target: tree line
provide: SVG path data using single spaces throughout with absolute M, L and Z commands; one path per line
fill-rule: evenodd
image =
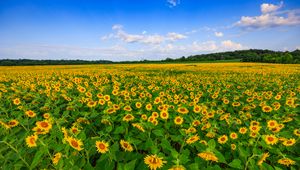
M 192 62 L 217 61 L 236 60 L 243 62 L 255 62 L 274 63 L 293 64 L 300 63 L 300 50 L 296 50 L 291 52 L 287 51 L 286 52 L 278 51 L 265 50 L 255 49 L 248 50 L 241 50 L 225 52 L 213 53 L 209 54 L 193 55 L 187 57 L 183 56 L 177 59 L 167 58 L 163 60 L 155 60 L 127 61 L 115 62 L 107 60 L 96 60 L 92 61 L 84 60 L 40 60 L 20 59 L 14 60 L 16 59 L 4 59 L 0 60 L 0 66 L 15 66 L 38 65 L 71 65 L 94 64 L 108 64 L 121 63 L 125 64 L 138 63 L 171 63 Z

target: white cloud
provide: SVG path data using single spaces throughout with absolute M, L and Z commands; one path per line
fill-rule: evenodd
M 300 50 L 300 44 L 299 46 L 296 46 L 295 50 L 296 49 Z
M 268 13 L 276 11 L 280 9 L 280 7 L 281 9 L 283 5 L 283 1 L 281 1 L 279 5 L 270 4 L 266 3 L 261 4 L 261 12 L 264 13 Z
M 123 29 L 123 26 L 119 24 L 116 24 L 112 26 L 112 29 L 115 30 L 119 30 Z
M 240 43 L 236 43 L 230 40 L 225 40 L 227 41 L 222 41 L 221 44 L 221 48 L 224 50 L 240 50 L 244 48 Z
M 172 41 L 174 41 L 187 38 L 187 36 L 185 36 L 185 35 L 173 32 L 171 32 L 167 34 L 167 38 Z
M 217 51 L 218 47 L 215 41 L 208 41 L 199 43 L 196 41 L 195 40 L 192 44 L 190 49 L 195 52 L 206 52 Z
M 261 10 L 262 14 L 258 16 L 242 16 L 240 20 L 234 24 L 238 26 L 248 29 L 253 29 L 266 28 L 282 26 L 289 26 L 300 25 L 300 10 L 293 10 L 279 11 L 279 9 L 283 6 L 283 2 L 279 5 L 267 4 L 262 4 L 261 6 Z
M 167 0 L 168 6 L 171 8 L 176 6 L 180 4 L 180 0 Z
M 215 36 L 218 37 L 223 37 L 224 34 L 221 32 L 215 32 Z
M 173 32 L 167 33 L 169 34 L 165 35 L 151 34 L 153 35 L 147 34 L 144 30 L 142 34 L 130 34 L 124 31 L 122 25 L 115 25 L 111 28 L 116 32 L 108 35 L 106 35 L 101 38 L 102 40 L 106 40 L 110 39 L 115 38 L 119 39 L 127 43 L 134 43 L 153 44 L 159 44 L 164 42 L 171 41 L 173 42 L 179 40 L 187 38 L 185 35 Z

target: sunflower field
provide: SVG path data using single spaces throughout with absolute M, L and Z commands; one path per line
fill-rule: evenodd
M 261 64 L 247 63 L 208 63 L 196 64 L 130 64 L 59 66 L 40 66 L 0 67 L 0 169 L 73 169 L 130 170 L 164 169 L 169 170 L 228 169 L 260 169 L 273 170 L 290 169 L 299 170 L 300 166 L 300 65 Z

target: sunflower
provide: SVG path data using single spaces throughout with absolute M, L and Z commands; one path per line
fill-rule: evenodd
M 152 105 L 150 103 L 145 106 L 147 111 L 153 110 L 152 109 Z
M 300 137 L 300 130 L 298 129 L 294 129 L 293 134 L 299 137 Z
M 223 144 L 225 144 L 227 142 L 228 138 L 226 135 L 224 135 L 218 138 L 218 143 Z
M 266 135 L 265 138 L 265 142 L 269 145 L 273 145 L 277 143 L 278 142 L 278 138 L 276 136 L 272 135 Z
M 15 98 L 13 101 L 14 105 L 19 105 L 21 102 L 19 98 Z
M 175 166 L 171 166 L 173 167 L 168 169 L 169 170 L 186 170 L 186 168 L 184 166 L 180 165 L 173 165 Z
M 280 164 L 287 166 L 294 165 L 296 162 L 288 158 L 281 158 L 283 159 L 279 159 L 277 162 Z
M 176 110 L 180 113 L 182 114 L 186 114 L 190 111 L 184 107 L 180 107 Z
M 286 146 L 291 146 L 295 144 L 296 142 L 296 140 L 292 138 L 293 139 L 287 139 L 283 141 L 283 145 Z
M 203 152 L 202 152 L 198 154 L 197 155 L 201 158 L 207 161 L 211 161 L 218 162 L 218 157 L 216 157 L 216 155 L 214 153 L 207 151 Z
M 231 144 L 231 148 L 232 150 L 236 150 L 236 145 L 235 144 Z
M 141 108 L 142 106 L 143 105 L 139 102 L 138 102 L 135 104 L 136 108 Z
M 25 140 L 28 147 L 36 147 L 37 146 L 36 142 L 38 138 L 38 136 L 36 135 L 32 135 L 27 137 L 26 138 Z
M 269 153 L 268 152 L 263 154 L 262 155 L 257 163 L 257 165 L 261 166 L 264 161 L 265 161 L 268 156 L 269 158 Z
M 238 137 L 238 135 L 234 132 L 230 134 L 230 138 L 233 139 L 237 139 Z
M 261 127 L 262 126 L 258 126 L 254 125 L 256 126 L 251 125 L 249 128 L 251 132 L 258 133 L 260 131 Z
M 201 140 L 198 142 L 204 145 L 207 145 L 207 141 L 203 140 Z
M 150 169 L 151 170 L 156 170 L 158 168 L 162 168 L 164 163 L 165 163 L 167 162 L 162 160 L 164 159 L 161 157 L 156 156 L 158 155 L 147 155 L 144 159 L 145 164 L 147 164 Z
M 144 128 L 143 127 L 143 126 L 138 123 L 132 123 L 132 126 L 138 129 L 143 132 L 145 132 Z
M 84 148 L 80 147 L 84 144 L 81 142 L 81 140 L 76 139 L 72 137 L 68 137 L 67 140 L 68 141 L 70 146 L 75 149 L 79 151 L 80 151 Z
M 14 119 L 15 120 L 11 120 L 7 123 L 8 127 L 9 127 L 11 128 L 16 126 L 20 123 L 18 121 Z
M 165 120 L 167 120 L 169 117 L 169 113 L 167 111 L 163 111 L 160 113 L 160 117 Z
M 123 117 L 123 121 L 124 121 L 128 122 L 133 120 L 135 117 L 131 114 L 127 114 Z
M 57 165 L 62 156 L 63 155 L 59 152 L 57 153 L 56 153 L 52 159 L 53 164 L 56 165 Z
M 177 125 L 181 125 L 183 122 L 183 118 L 179 116 L 177 116 L 176 118 L 175 116 L 174 123 Z
M 45 131 L 49 131 L 52 127 L 52 125 L 49 121 L 45 120 L 46 121 L 40 121 L 36 122 L 37 127 Z
M 232 105 L 233 107 L 237 107 L 241 105 L 239 102 L 233 102 Z
M 200 113 L 200 112 L 202 108 L 200 106 L 196 105 L 195 105 L 193 109 L 194 112 L 196 113 Z
M 109 149 L 109 144 L 107 142 L 103 141 L 96 141 L 96 147 L 98 152 L 101 153 L 106 153 Z
M 187 145 L 188 144 L 190 144 L 194 143 L 200 139 L 198 135 L 196 134 L 197 135 L 192 136 L 186 140 Z
M 50 118 L 50 114 L 48 113 L 44 113 L 43 116 L 45 119 L 49 119 Z
M 262 109 L 263 112 L 271 112 L 273 110 L 272 107 L 268 106 L 263 106 Z
M 239 133 L 243 134 L 247 133 L 247 128 L 246 127 L 242 127 L 239 129 Z
M 120 143 L 122 148 L 126 151 L 132 152 L 133 150 L 133 149 L 132 145 L 128 142 L 124 140 L 121 140 Z
M 267 123 L 267 127 L 270 129 L 275 128 L 278 124 L 276 120 L 269 120 Z
M 93 101 L 89 101 L 87 104 L 88 107 L 91 108 L 96 106 L 97 104 L 97 102 Z
M 192 123 L 193 126 L 199 126 L 200 125 L 200 121 L 198 120 L 194 120 Z
M 28 111 L 25 112 L 25 113 L 27 116 L 32 118 L 36 116 L 36 113 L 34 111 L 30 110 Z
M 142 120 L 147 120 L 147 115 L 146 114 L 142 114 L 141 116 Z

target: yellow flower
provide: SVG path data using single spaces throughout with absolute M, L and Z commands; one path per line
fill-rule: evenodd
M 96 147 L 98 152 L 101 153 L 106 153 L 109 149 L 109 144 L 107 142 L 103 141 L 96 141 Z
M 19 123 L 18 121 L 14 119 L 14 120 L 9 121 L 7 124 L 10 128 L 13 127 L 17 126 Z
M 295 144 L 296 142 L 296 140 L 292 138 L 293 139 L 288 139 L 283 141 L 283 145 L 286 146 L 291 146 Z
M 76 139 L 72 137 L 68 137 L 67 140 L 68 141 L 70 146 L 75 149 L 79 151 L 80 151 L 84 148 L 80 147 L 84 144 L 81 142 L 81 140 Z
M 271 112 L 273 110 L 272 107 L 268 106 L 263 106 L 262 108 L 263 112 Z
M 200 112 L 202 108 L 200 106 L 196 105 L 195 105 L 193 109 L 194 112 L 196 113 L 200 113 Z
M 281 158 L 283 159 L 279 159 L 278 162 L 280 164 L 287 166 L 294 165 L 295 163 L 296 162 L 288 158 Z
M 230 134 L 230 138 L 233 139 L 237 139 L 238 137 L 238 135 L 234 132 Z
M 167 120 L 169 117 L 169 113 L 167 111 L 163 111 L 160 113 L 160 117 L 163 119 Z
M 269 153 L 268 152 L 263 154 L 262 155 L 257 163 L 257 165 L 260 165 L 258 166 L 262 165 L 262 163 L 267 159 L 265 158 L 269 157 Z
M 270 120 L 267 122 L 267 126 L 269 129 L 276 128 L 274 127 L 278 126 L 278 124 L 276 120 Z
M 127 114 L 123 117 L 123 121 L 124 121 L 128 122 L 133 120 L 135 117 L 131 114 Z
M 183 122 L 183 118 L 179 116 L 177 116 L 176 118 L 175 116 L 174 123 L 177 125 L 181 125 Z
M 255 125 L 251 125 L 249 128 L 251 132 L 258 133 L 260 131 L 261 127 L 262 126 Z
M 53 164 L 56 165 L 57 165 L 62 156 L 63 155 L 59 152 L 55 154 L 52 160 Z
M 34 111 L 30 110 L 28 111 L 25 112 L 25 113 L 27 116 L 32 118 L 36 116 L 36 113 Z
M 218 143 L 223 144 L 225 144 L 227 142 L 228 138 L 226 135 L 224 135 L 218 138 Z
M 159 157 L 156 155 L 147 155 L 144 159 L 145 164 L 147 164 L 150 169 L 151 170 L 155 170 L 159 168 L 162 168 L 164 163 L 166 163 L 166 161 L 163 161 L 163 158 Z
M 37 127 L 43 130 L 48 132 L 52 127 L 52 125 L 49 121 L 45 120 L 46 121 L 40 121 L 36 122 Z
M 235 144 L 231 144 L 231 148 L 232 150 L 236 150 L 236 145 Z
M 244 134 L 247 132 L 247 128 L 245 127 L 243 127 L 239 129 L 239 133 Z
M 128 142 L 124 140 L 121 140 L 120 143 L 122 148 L 126 151 L 132 152 L 133 150 L 133 149 L 132 145 Z
M 173 165 L 175 166 L 171 166 L 173 167 L 168 169 L 169 170 L 186 170 L 186 168 L 184 166 L 180 165 Z
M 278 138 L 276 136 L 272 135 L 266 135 L 265 138 L 265 142 L 269 145 L 273 145 L 277 143 L 278 142 Z
M 145 131 L 142 125 L 141 125 L 137 123 L 132 123 L 132 126 L 138 129 L 143 132 L 145 132 Z
M 37 146 L 36 142 L 38 138 L 38 136 L 36 135 L 30 135 L 32 136 L 28 136 L 25 140 L 28 147 L 36 147 Z
M 97 104 L 97 102 L 93 101 L 89 101 L 87 104 L 87 106 L 91 108 L 96 106 Z
M 184 107 L 180 107 L 176 110 L 180 113 L 182 114 L 186 114 L 190 111 Z
M 191 137 L 186 140 L 187 145 L 188 144 L 190 144 L 194 143 L 200 139 L 198 135 L 195 135 Z
M 19 105 L 21 102 L 19 98 L 15 98 L 13 101 L 13 102 L 15 105 Z
M 218 157 L 216 157 L 214 153 L 207 151 L 203 152 L 202 152 L 198 154 L 197 155 L 201 158 L 207 161 L 211 161 L 218 162 Z

